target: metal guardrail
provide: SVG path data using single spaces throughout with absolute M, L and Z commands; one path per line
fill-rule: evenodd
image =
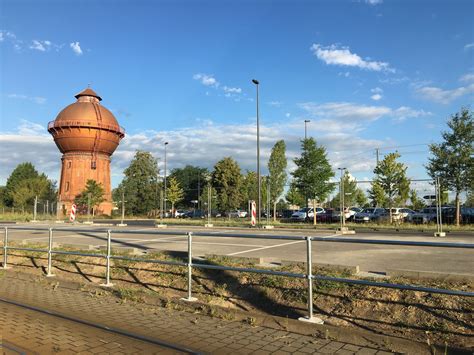
M 48 253 L 48 263 L 46 277 L 56 276 L 52 273 L 52 255 L 56 254 L 106 258 L 105 283 L 100 285 L 106 287 L 112 287 L 111 278 L 111 260 L 123 260 L 187 267 L 187 297 L 182 299 L 186 301 L 197 301 L 192 295 L 192 269 L 196 268 L 240 272 L 245 272 L 263 274 L 303 279 L 307 279 L 308 316 L 299 319 L 315 323 L 323 323 L 320 319 L 313 316 L 313 282 L 317 280 L 395 289 L 406 290 L 429 293 L 435 293 L 456 296 L 474 297 L 474 292 L 454 290 L 398 284 L 393 283 L 343 278 L 314 274 L 312 270 L 312 242 L 347 243 L 363 244 L 396 245 L 403 246 L 455 248 L 474 249 L 474 244 L 458 243 L 422 242 L 409 241 L 375 240 L 348 238 L 297 236 L 267 235 L 253 235 L 233 233 L 185 232 L 177 231 L 173 232 L 132 230 L 113 231 L 119 234 L 142 234 L 187 236 L 187 262 L 171 261 L 128 257 L 111 254 L 112 230 L 108 229 L 55 228 L 56 231 L 99 233 L 106 233 L 107 245 L 106 254 L 97 254 L 57 250 L 53 250 L 53 228 L 8 227 L 4 227 L 3 252 L 3 269 L 8 269 L 8 250 L 15 250 Z M 236 267 L 198 263 L 193 263 L 192 242 L 194 236 L 201 237 L 215 237 L 284 240 L 295 240 L 306 241 L 306 274 L 294 273 L 264 269 Z M 9 230 L 38 231 L 48 231 L 48 249 L 41 249 L 16 247 L 8 245 Z

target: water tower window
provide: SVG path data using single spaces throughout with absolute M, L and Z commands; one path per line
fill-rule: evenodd
M 67 164 L 67 167 L 68 169 L 71 168 L 72 164 L 73 163 L 69 161 Z
M 91 164 L 91 169 L 94 170 L 96 169 L 96 161 L 92 161 Z
M 70 191 L 69 190 L 69 182 L 66 182 L 65 189 L 66 192 Z

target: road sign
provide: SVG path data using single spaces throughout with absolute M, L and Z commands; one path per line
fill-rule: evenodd
M 71 221 L 69 222 L 74 222 L 75 220 L 76 209 L 76 205 L 74 204 L 72 204 L 71 209 L 70 216 L 69 220 Z
M 253 199 L 251 202 L 251 226 L 256 226 L 256 203 Z

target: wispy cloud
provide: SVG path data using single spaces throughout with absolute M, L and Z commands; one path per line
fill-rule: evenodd
M 468 73 L 464 75 L 463 74 L 459 80 L 463 82 L 474 82 L 474 73 Z
M 232 98 L 236 101 L 239 101 L 245 97 L 245 94 L 242 94 L 242 89 L 239 87 L 233 87 L 225 85 L 221 85 L 221 83 L 216 79 L 214 75 L 210 74 L 198 73 L 193 75 L 193 79 L 199 81 L 202 85 L 216 89 L 223 92 L 223 96 L 228 98 Z M 206 96 L 209 96 L 209 92 L 206 90 Z
M 235 87 L 231 87 L 223 86 L 223 88 L 221 88 L 225 91 L 223 92 L 230 93 L 239 94 L 243 91 L 241 90 L 243 89 Z
M 335 65 L 340 66 L 355 67 L 366 70 L 372 71 L 395 72 L 395 71 L 387 62 L 375 61 L 371 60 L 368 58 L 364 59 L 358 55 L 350 51 L 349 47 L 342 47 L 336 44 L 333 44 L 329 46 L 323 46 L 320 44 L 313 44 L 310 49 L 317 58 L 328 65 Z
M 53 50 L 58 52 L 66 46 L 66 44 L 62 43 L 59 44 L 49 40 L 40 40 L 36 39 L 30 40 L 24 40 L 18 39 L 16 35 L 12 32 L 5 30 L 0 30 L 0 43 L 4 42 L 12 45 L 15 50 L 19 52 L 26 50 L 38 51 L 43 53 L 48 52 Z M 77 55 L 82 55 L 83 52 L 78 42 L 73 42 L 69 44 L 71 48 Z
M 371 5 L 378 5 L 383 3 L 383 0 L 365 0 L 365 3 Z
M 43 104 L 46 102 L 46 98 L 42 97 L 33 96 L 29 96 L 20 94 L 8 94 L 7 96 L 8 98 L 17 99 L 26 100 L 34 102 L 38 104 Z
M 37 50 L 43 52 L 48 51 L 51 47 L 52 43 L 50 41 L 46 40 L 42 41 L 38 40 L 33 40 L 31 45 L 28 47 L 31 49 Z
M 83 54 L 83 52 L 80 46 L 80 43 L 78 42 L 72 42 L 71 44 L 70 42 L 70 47 L 75 54 L 78 55 L 78 56 Z
M 416 90 L 417 94 L 423 99 L 434 102 L 444 104 L 448 104 L 457 99 L 461 98 L 461 97 L 474 92 L 474 83 L 469 85 L 449 90 L 445 90 L 438 87 L 428 86 L 422 87 Z
M 266 103 L 269 105 L 275 107 L 281 107 L 282 103 L 281 101 L 271 101 Z
M 473 43 L 469 43 L 464 46 L 464 50 L 466 50 L 473 49 L 474 47 L 474 41 Z
M 373 89 L 371 89 L 371 93 L 374 95 L 371 95 L 371 99 L 375 101 L 379 101 L 383 96 L 382 97 L 383 90 L 381 88 L 377 87 Z
M 431 115 L 431 113 L 423 110 L 418 110 L 405 106 L 394 109 L 384 106 L 374 106 L 362 105 L 345 102 L 338 102 L 319 104 L 309 102 L 298 105 L 307 112 L 313 118 L 320 119 L 319 124 L 323 130 L 338 131 L 338 127 L 343 131 L 351 130 L 356 131 L 362 130 L 368 123 L 378 120 L 383 117 L 391 117 L 396 122 L 401 122 L 409 118 L 417 118 Z
M 199 73 L 194 75 L 193 74 L 193 79 L 196 80 L 200 81 L 201 83 L 202 84 L 206 86 L 217 87 L 215 88 L 219 87 L 220 83 L 215 79 L 213 75 Z

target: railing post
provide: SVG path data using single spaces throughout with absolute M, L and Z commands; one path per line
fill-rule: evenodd
M 110 281 L 110 269 L 111 249 L 111 230 L 107 230 L 107 246 L 106 265 L 106 282 L 105 284 L 101 284 L 101 286 L 106 287 L 112 287 L 113 285 Z
M 299 320 L 302 321 L 319 324 L 323 324 L 325 322 L 321 319 L 313 316 L 313 290 L 312 267 L 312 240 L 310 236 L 306 237 L 307 255 L 307 274 L 306 274 L 308 289 L 308 316 L 304 317 L 300 317 Z
M 48 253 L 48 261 L 47 272 L 46 277 L 53 277 L 56 275 L 52 274 L 52 257 L 53 239 L 53 228 L 49 228 L 49 234 Z
M 192 296 L 192 234 L 190 231 L 188 234 L 187 232 L 188 240 L 188 261 L 187 265 L 188 269 L 188 276 L 187 274 L 188 280 L 188 294 L 187 298 L 182 298 L 180 299 L 188 302 L 192 302 L 197 301 L 197 298 L 193 297 Z
M 2 268 L 4 269 L 8 269 L 7 262 L 8 240 L 8 227 L 5 227 L 4 230 L 4 243 L 3 247 L 4 251 L 3 266 Z

